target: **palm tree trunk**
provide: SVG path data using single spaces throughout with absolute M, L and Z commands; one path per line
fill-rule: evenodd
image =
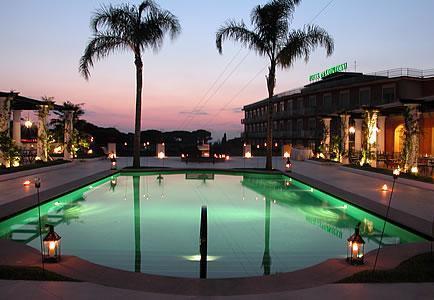
M 135 59 L 136 73 L 136 101 L 135 124 L 134 140 L 133 149 L 133 168 L 140 168 L 140 148 L 141 144 L 140 140 L 141 132 L 141 106 L 142 86 L 143 82 L 142 81 L 142 74 L 143 64 L 141 58 L 140 51 L 136 51 Z
M 272 60 L 269 70 L 269 74 L 267 78 L 267 85 L 269 97 L 268 96 L 267 124 L 267 134 L 266 141 L 267 145 L 266 150 L 266 170 L 272 170 L 272 162 L 273 136 L 272 138 L 273 130 L 272 126 L 273 124 L 273 120 L 272 116 L 273 112 L 273 106 L 272 99 L 274 94 L 275 80 L 275 73 L 276 63 Z

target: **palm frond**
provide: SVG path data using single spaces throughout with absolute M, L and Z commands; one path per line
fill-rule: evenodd
M 123 38 L 113 34 L 114 33 L 98 33 L 90 40 L 87 46 L 83 55 L 80 60 L 79 70 L 86 80 L 90 78 L 90 68 L 93 67 L 95 60 L 99 60 L 105 57 L 112 52 L 119 50 L 124 50 L 130 47 L 129 41 L 124 40 Z
M 154 1 L 150 0 L 145 0 L 139 5 L 138 10 L 139 19 L 140 19 L 144 12 L 146 14 L 157 12 L 161 9 L 159 7 Z
M 149 14 L 144 18 L 143 18 L 137 31 L 137 35 L 135 38 L 140 45 L 142 49 L 149 47 L 153 48 L 154 50 L 158 50 L 161 46 L 164 40 L 165 35 L 169 34 L 171 39 L 175 39 L 179 35 L 181 28 L 179 21 L 173 14 L 168 11 L 164 10 L 160 10 Z
M 94 33 L 94 34 L 98 33 L 103 30 L 111 30 L 119 32 L 125 32 L 132 31 L 135 24 L 137 24 L 137 17 L 135 12 L 133 8 L 127 5 L 121 5 L 117 7 L 110 5 L 106 5 L 95 11 L 93 18 L 91 20 L 91 27 Z
M 267 48 L 257 33 L 250 31 L 242 21 L 238 23 L 233 20 L 228 20 L 224 25 L 220 27 L 216 34 L 216 46 L 220 54 L 222 54 L 222 46 L 223 42 L 227 39 L 231 39 L 235 41 L 239 42 L 250 49 L 255 51 L 259 54 L 263 55 L 267 52 Z
M 263 36 L 263 39 L 269 41 L 270 43 L 279 41 L 283 37 L 287 36 L 289 25 L 293 18 L 293 14 L 297 5 L 302 1 L 300 0 L 274 0 L 262 6 L 258 5 L 250 13 L 251 23 L 254 27 L 256 32 L 260 32 Z
M 303 58 L 307 62 L 309 59 L 310 55 L 318 46 L 325 47 L 327 56 L 332 55 L 334 48 L 334 42 L 332 37 L 321 27 L 314 25 L 309 25 L 300 30 L 295 30 L 289 33 L 286 43 L 279 52 L 277 56 L 278 63 L 282 68 L 286 68 L 290 66 L 298 59 Z

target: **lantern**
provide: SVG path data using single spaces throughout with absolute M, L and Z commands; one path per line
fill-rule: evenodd
M 111 168 L 112 170 L 116 170 L 117 168 L 117 162 L 115 157 L 112 157 L 111 160 Z
M 291 170 L 292 164 L 290 161 L 289 157 L 288 157 L 285 164 L 285 169 L 287 172 Z
M 410 170 L 413 175 L 417 175 L 418 173 L 418 167 L 416 166 L 412 166 Z
M 348 243 L 347 250 L 347 262 L 353 265 L 359 265 L 364 263 L 364 246 L 365 242 L 361 236 L 360 235 L 360 221 L 355 228 L 355 230 L 354 234 L 347 239 Z
M 32 123 L 29 119 L 27 120 L 26 120 L 24 124 L 27 129 L 31 128 L 33 124 Z
M 387 184 L 384 184 L 382 187 L 382 191 L 387 192 L 388 191 L 388 187 Z
M 54 230 L 54 226 L 52 225 L 46 225 L 49 229 L 49 230 L 48 234 L 44 237 L 43 242 L 43 260 L 47 262 L 56 262 L 60 261 L 61 255 L 61 247 L 60 243 L 61 238 Z
M 400 169 L 399 167 L 393 170 L 393 177 L 395 180 L 399 177 L 400 173 Z

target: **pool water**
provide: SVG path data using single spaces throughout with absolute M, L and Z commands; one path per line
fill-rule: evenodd
M 378 246 L 383 221 L 375 216 L 304 184 L 283 175 L 191 171 L 184 173 L 177 172 L 123 174 L 107 178 L 54 200 L 41 206 L 43 224 L 53 224 L 57 233 L 62 237 L 62 254 L 74 255 L 98 264 L 125 270 L 160 275 L 199 278 L 199 239 L 201 207 L 206 204 L 208 212 L 208 251 L 207 278 L 249 277 L 292 271 L 310 266 L 331 258 L 344 258 L 346 254 L 346 239 L 352 234 L 357 223 L 361 221 L 361 233 L 366 242 L 365 252 L 372 250 Z M 0 223 L 0 238 L 12 239 L 39 249 L 37 208 L 35 208 Z M 385 231 L 384 244 L 396 244 L 423 241 L 420 236 L 388 223 Z

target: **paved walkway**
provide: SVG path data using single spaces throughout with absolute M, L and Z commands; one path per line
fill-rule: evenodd
M 209 297 L 185 296 L 180 296 L 150 293 L 107 287 L 89 283 L 65 282 L 12 281 L 0 280 L 0 299 L 35 299 L 33 300 L 69 299 L 77 300 L 84 299 L 163 299 L 199 299 L 204 298 L 209 299 Z M 327 300 L 350 299 L 354 300 L 363 299 L 433 299 L 434 295 L 434 283 L 403 283 L 399 284 L 336 284 L 326 285 L 315 288 L 279 293 L 222 297 L 211 297 L 214 299 L 320 299 Z

